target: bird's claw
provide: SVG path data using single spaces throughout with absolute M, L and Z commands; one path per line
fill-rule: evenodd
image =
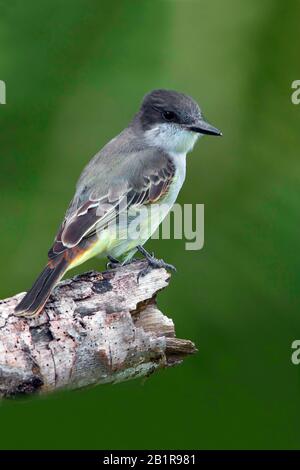
M 120 266 L 121 262 L 117 259 L 109 255 L 107 257 L 109 261 L 107 262 L 106 267 L 108 269 L 114 269 Z
M 145 256 L 148 263 L 147 267 L 141 270 L 138 275 L 137 278 L 137 282 L 139 282 L 140 278 L 145 276 L 149 273 L 150 273 L 152 269 L 165 269 L 168 271 L 172 271 L 176 272 L 177 271 L 175 267 L 171 264 L 167 263 L 162 259 L 158 259 L 154 257 L 153 253 L 150 254 L 143 249 L 143 252 L 142 252 Z
M 155 257 L 153 252 L 149 253 L 142 247 L 138 247 L 138 249 L 145 257 L 147 261 L 147 265 L 146 268 L 142 269 L 139 273 L 137 277 L 137 282 L 139 282 L 140 278 L 145 276 L 150 273 L 152 269 L 165 269 L 168 271 L 172 271 L 176 272 L 176 268 L 171 264 L 167 263 L 162 259 L 158 259 Z M 117 259 L 109 255 L 107 257 L 109 261 L 106 265 L 107 269 L 114 269 L 124 265 L 128 264 L 134 260 L 123 263 Z

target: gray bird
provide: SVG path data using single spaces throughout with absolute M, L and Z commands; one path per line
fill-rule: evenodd
M 171 209 L 184 182 L 186 170 L 186 154 L 192 150 L 198 138 L 205 134 L 217 136 L 222 135 L 220 131 L 205 121 L 198 105 L 190 96 L 174 91 L 159 89 L 151 92 L 144 97 L 140 109 L 128 126 L 97 153 L 84 169 L 77 184 L 75 194 L 48 255 L 48 263 L 31 288 L 14 310 L 18 316 L 33 317 L 41 311 L 55 285 L 67 271 L 96 255 L 109 258 L 112 265 L 116 265 L 118 257 L 123 256 L 125 262 L 129 261 L 138 249 L 146 258 L 150 267 L 174 267 L 146 252 L 143 246 Z M 147 273 L 148 269 L 141 271 L 141 277 Z

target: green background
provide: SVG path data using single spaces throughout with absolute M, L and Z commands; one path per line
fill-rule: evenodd
M 137 381 L 73 392 L 64 392 L 45 397 L 0 403 L 0 448 L 164 449 L 300 448 L 300 368 L 291 363 L 291 342 L 300 337 L 300 295 L 299 208 L 300 190 L 299 127 L 300 107 L 291 103 L 291 82 L 300 78 L 299 51 L 300 1 L 244 0 L 168 0 L 110 1 L 0 0 L 0 78 L 7 84 L 7 104 L 0 106 L 1 198 L 1 271 L 0 294 L 2 298 L 27 289 L 46 261 L 46 254 L 73 193 L 75 183 L 84 165 L 93 154 L 128 123 L 146 92 L 157 87 L 173 88 L 190 94 L 199 101 L 207 118 L 224 132 L 223 139 L 203 138 L 189 158 L 186 182 L 180 194 L 179 203 L 205 203 L 205 248 L 200 251 L 185 251 L 184 241 L 153 240 L 146 246 L 179 268 L 169 288 L 159 296 L 160 307 L 175 320 L 178 336 L 195 340 L 200 352 L 179 367 L 158 373 L 145 382 Z M 95 258 L 81 269 L 103 269 L 103 262 Z

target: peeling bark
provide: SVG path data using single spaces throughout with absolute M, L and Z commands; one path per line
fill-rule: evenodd
M 30 320 L 13 316 L 14 308 L 25 293 L 18 294 L 13 297 L 0 301 L 0 397 L 12 397 L 23 394 L 44 393 L 64 388 L 73 389 L 98 384 L 122 382 L 134 378 L 147 376 L 159 369 L 179 364 L 185 356 L 196 352 L 195 346 L 190 340 L 176 339 L 173 321 L 167 317 L 158 309 L 156 301 L 157 293 L 168 285 L 170 275 L 163 269 L 154 269 L 137 283 L 137 275 L 145 266 L 145 261 L 135 261 L 128 265 L 106 272 L 89 272 L 58 284 L 41 314 L 36 318 Z

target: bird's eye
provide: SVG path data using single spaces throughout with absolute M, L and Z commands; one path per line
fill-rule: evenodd
M 174 112 L 170 111 L 164 111 L 162 114 L 162 118 L 163 116 L 164 120 L 169 121 L 174 121 L 176 118 L 176 114 Z

